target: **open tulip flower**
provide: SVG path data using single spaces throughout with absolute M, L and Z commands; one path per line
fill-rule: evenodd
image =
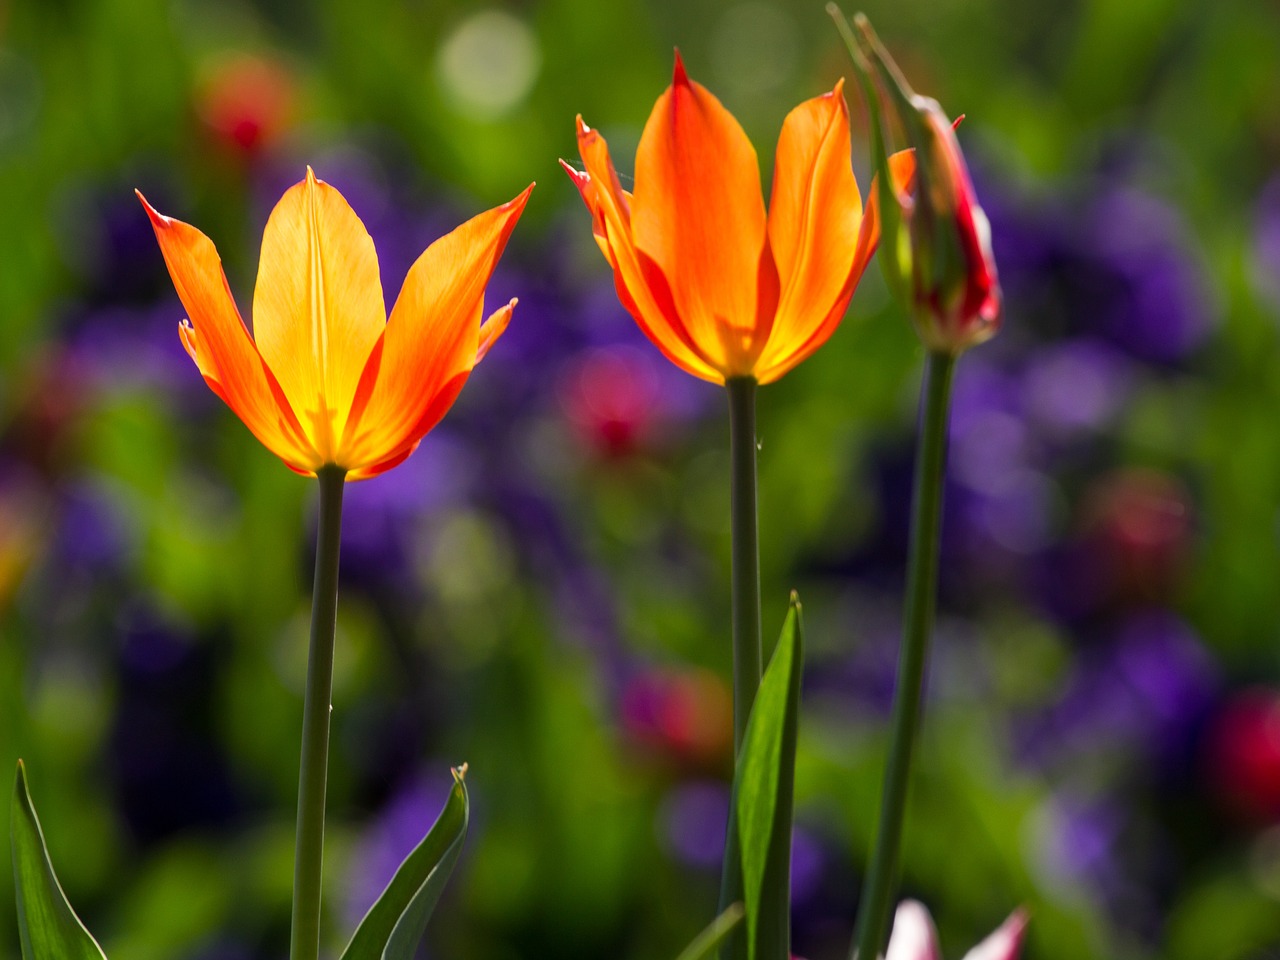
M 928 910 L 919 901 L 907 900 L 899 904 L 895 915 L 893 928 L 885 960 L 942 960 L 937 934 Z M 994 932 L 963 956 L 965 960 L 1018 960 L 1028 917 L 1022 909 L 1016 911 Z
M 373 477 L 405 460 L 453 403 L 473 367 L 505 329 L 516 301 L 506 304 L 481 324 L 485 287 L 528 198 L 532 185 L 510 202 L 480 214 L 429 246 L 412 266 L 388 320 L 374 245 L 364 226 L 337 189 L 316 178 L 309 166 L 304 180 L 287 190 L 266 224 L 252 313 L 254 334 L 251 338 L 235 305 L 213 243 L 195 227 L 159 214 L 138 194 L 149 215 L 174 285 L 189 317 L 180 327 L 181 340 L 208 384 L 270 451 L 301 475 L 315 475 L 321 468 L 336 467 L 350 479 Z
M 766 383 L 776 380 L 816 351 L 838 326 L 879 238 L 874 192 L 865 214 L 852 168 L 848 111 L 840 83 L 830 92 L 802 103 L 786 117 L 777 147 L 770 206 L 766 216 L 756 152 L 738 122 L 706 88 L 690 80 L 677 53 L 672 84 L 657 100 L 643 132 L 636 155 L 634 192 L 623 191 L 604 138 L 578 118 L 578 144 L 584 172 L 562 161 L 592 214 L 595 239 L 614 272 L 617 294 L 650 340 L 679 368 L 715 384 L 742 377 Z M 908 178 L 909 168 L 894 169 Z

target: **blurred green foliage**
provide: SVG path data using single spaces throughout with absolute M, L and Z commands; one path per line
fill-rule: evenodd
M 503 294 L 522 297 L 511 331 L 473 377 L 454 412 L 406 466 L 367 485 L 375 505 L 423 490 L 422 505 L 393 516 L 409 555 L 374 548 L 396 573 L 350 558 L 340 608 L 327 878 L 330 941 L 336 952 L 387 875 L 381 861 L 412 848 L 444 801 L 450 764 L 470 761 L 474 830 L 428 935 L 433 957 L 673 957 L 715 913 L 717 869 L 679 847 L 682 816 L 714 838 L 716 797 L 727 796 L 721 681 L 728 671 L 728 489 L 723 397 L 691 382 L 689 411 L 654 417 L 653 435 L 619 458 L 579 435 L 564 387 L 587 328 L 618 313 L 582 207 L 555 160 L 574 157 L 573 115 L 605 130 L 622 173 L 679 45 L 689 69 L 743 121 L 767 173 L 784 113 L 851 72 L 822 5 L 762 0 L 452 2 L 240 0 L 14 0 L 0 6 L 0 419 L 0 766 L 26 758 L 53 860 L 70 899 L 113 960 L 244 960 L 282 955 L 287 931 L 314 491 L 264 451 L 199 382 L 172 329 L 181 316 L 156 249 L 128 247 L 132 188 L 213 237 L 246 313 L 267 209 L 308 162 L 377 170 L 378 210 L 334 177 L 363 217 L 423 214 L 417 250 L 462 219 L 540 182 L 512 244 Z M 1265 293 L 1280 269 L 1256 251 L 1260 197 L 1280 168 L 1280 8 L 1272 1 L 1084 0 L 1069 4 L 946 1 L 864 7 L 918 89 L 968 117 L 960 134 L 984 189 L 1048 205 L 1051 226 L 1103 189 L 1099 167 L 1115 143 L 1138 146 L 1133 186 L 1175 212 L 1205 285 L 1212 330 L 1185 357 L 1126 369 L 1131 400 L 1083 454 L 1053 460 L 1053 541 L 1072 543 L 1088 525 L 1094 478 L 1116 468 L 1146 468 L 1177 478 L 1193 511 L 1177 584 L 1157 599 L 1202 638 L 1214 702 L 1186 708 L 1192 756 L 1172 778 L 1108 713 L 1057 764 L 1028 760 L 1023 734 L 1067 695 L 1110 628 L 1055 619 L 1007 564 L 947 592 L 904 849 L 904 890 L 928 902 L 949 950 L 975 942 L 1019 902 L 1032 907 L 1028 957 L 1258 957 L 1280 944 L 1280 857 L 1271 817 L 1238 818 L 1224 808 L 1212 752 L 1217 708 L 1241 690 L 1278 686 L 1279 304 Z M 883 531 L 895 475 L 880 472 L 910 438 L 920 351 L 870 274 L 844 326 L 814 358 L 760 397 L 764 635 L 777 636 L 790 587 L 806 601 L 808 665 L 796 785 L 796 813 L 818 873 L 797 913 L 797 947 L 813 960 L 844 956 L 872 826 L 886 726 L 874 696 L 844 689 L 849 660 L 892 633 L 899 560 L 866 547 Z M 1054 313 L 1060 289 L 1012 302 L 994 357 L 1004 364 L 1080 332 Z M 225 127 L 217 100 L 227 64 L 248 56 L 269 64 L 286 104 L 273 114 L 231 99 L 261 128 Z M 641 667 L 677 692 L 678 737 L 627 712 Z M 1063 825 L 1073 804 L 1101 808 L 1120 823 L 1097 853 Z M 162 318 L 116 346 L 93 325 L 121 310 Z M 0 909 L 0 956 L 18 956 L 13 913 Z

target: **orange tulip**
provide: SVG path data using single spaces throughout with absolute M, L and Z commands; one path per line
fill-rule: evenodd
M 648 337 L 677 367 L 716 384 L 742 377 L 768 383 L 779 378 L 817 350 L 837 328 L 879 238 L 874 188 L 865 214 L 852 168 L 848 111 L 840 81 L 832 91 L 798 105 L 785 120 L 777 148 L 770 206 L 766 216 L 755 150 L 737 121 L 707 89 L 689 79 L 677 52 L 672 85 L 658 99 L 643 132 L 636 156 L 634 193 L 623 191 L 603 137 L 578 118 L 578 144 L 585 171 L 579 171 L 562 161 L 591 212 L 596 241 L 614 271 L 617 294 Z M 894 173 L 906 182 L 913 166 L 909 155 L 896 163 Z
M 295 471 L 308 476 L 325 466 L 337 466 L 352 480 L 376 476 L 405 460 L 454 402 L 470 372 L 506 328 L 516 303 L 513 299 L 482 323 L 484 288 L 527 201 L 532 185 L 511 201 L 477 216 L 430 245 L 411 268 L 388 320 L 375 249 L 361 221 L 336 189 L 317 178 L 308 166 L 306 178 L 286 192 L 267 221 L 253 305 L 254 337 L 250 336 L 235 305 L 213 243 L 195 227 L 159 214 L 138 194 L 149 215 L 174 284 L 190 319 L 179 325 L 182 342 L 212 390 L 239 416 L 256 438 Z

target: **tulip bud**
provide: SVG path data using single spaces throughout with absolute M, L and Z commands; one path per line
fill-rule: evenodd
M 870 103 L 875 131 L 876 164 L 880 170 L 879 203 L 883 213 L 882 239 L 883 265 L 890 284 L 910 308 L 921 339 L 930 350 L 954 356 L 994 336 L 1000 324 L 1001 298 L 991 247 L 989 223 L 977 201 L 953 127 L 936 101 L 914 93 L 864 16 L 858 14 L 856 46 L 851 46 Z M 913 188 L 900 193 L 891 186 L 886 139 L 894 130 L 915 153 L 915 178 Z M 888 112 L 882 121 L 880 103 Z

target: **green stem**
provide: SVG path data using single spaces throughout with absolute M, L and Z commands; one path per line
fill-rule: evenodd
M 916 457 L 904 625 L 892 719 L 892 736 L 883 787 L 878 832 L 859 909 L 853 958 L 876 960 L 885 944 L 887 922 L 895 891 L 912 753 L 921 711 L 921 700 L 935 609 L 949 398 L 955 359 L 947 354 L 930 353 L 927 363 L 921 401 L 921 418 Z
M 751 709 L 761 680 L 762 666 L 757 491 L 757 443 L 755 419 L 755 398 L 757 383 L 753 376 L 727 379 L 730 416 L 731 497 L 731 525 L 732 533 L 731 562 L 733 673 L 733 706 L 735 770 Z M 738 831 L 735 818 L 731 810 L 724 853 L 720 899 L 720 912 L 743 899 Z M 720 955 L 727 959 L 745 957 L 746 941 L 743 930 L 739 928 L 728 936 Z
M 735 754 L 741 746 L 748 719 L 762 675 L 762 655 L 757 503 L 757 446 L 755 408 L 756 380 L 752 377 L 738 377 L 727 380 L 730 411 L 730 440 L 732 499 L 732 608 L 734 735 Z
M 290 960 L 317 960 L 319 953 L 325 807 L 330 730 L 331 700 L 339 570 L 341 515 L 346 471 L 330 466 L 319 469 L 320 501 L 313 594 L 311 636 L 304 707 L 299 786 Z

